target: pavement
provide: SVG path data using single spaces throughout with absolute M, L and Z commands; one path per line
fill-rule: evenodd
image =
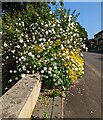
M 44 120 L 45 119 L 46 120 L 46 118 L 51 119 L 49 120 L 56 119 L 54 120 L 61 118 L 61 114 L 62 110 L 61 105 L 61 97 L 57 96 L 58 97 L 50 97 L 44 93 L 40 93 L 40 94 L 35 107 L 32 113 L 32 115 L 31 120 L 37 119 L 38 120 Z
M 69 94 L 68 92 L 68 96 L 65 98 L 64 105 L 64 118 L 91 118 L 89 119 L 96 118 L 101 118 L 101 65 L 103 60 L 101 54 L 85 52 L 84 54 L 85 66 L 85 72 L 84 77 L 81 79 L 79 83 L 75 88 L 71 88 Z

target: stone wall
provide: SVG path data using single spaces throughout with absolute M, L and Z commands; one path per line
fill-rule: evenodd
M 0 105 L 3 105 L 0 107 L 0 111 L 3 111 L 0 113 L 0 117 L 3 118 L 30 118 L 33 110 L 35 106 L 36 102 L 40 92 L 41 86 L 40 75 L 37 73 L 33 75 L 28 75 L 24 78 L 23 78 L 19 81 L 8 91 L 0 98 Z

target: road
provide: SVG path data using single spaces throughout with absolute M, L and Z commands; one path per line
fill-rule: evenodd
M 96 53 L 91 53 L 87 52 L 87 54 L 85 51 L 84 56 L 85 64 L 89 66 L 95 73 L 101 77 L 101 64 L 103 60 L 102 55 L 103 57 L 103 55 Z
M 71 88 L 69 93 L 64 102 L 64 118 L 91 118 L 101 118 L 101 63 L 103 60 L 101 57 L 101 54 L 93 53 L 87 53 L 85 51 L 84 55 L 85 65 L 85 74 L 83 78 L 80 81 L 79 86 L 78 84 L 75 88 Z

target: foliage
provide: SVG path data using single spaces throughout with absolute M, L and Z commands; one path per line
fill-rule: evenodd
M 2 30 L 2 18 L 0 16 L 0 33 Z
M 45 85 L 51 88 L 58 88 L 63 90 L 68 89 L 69 86 L 76 80 L 84 74 L 83 69 L 84 63 L 82 58 L 81 47 L 83 46 L 83 42 L 85 38 L 81 36 L 80 29 L 79 30 L 80 26 L 75 20 L 76 16 L 72 15 L 71 15 L 68 10 L 68 15 L 64 8 L 62 7 L 61 6 L 60 13 L 60 19 L 58 19 L 57 14 L 59 15 L 58 11 L 56 14 L 51 11 L 47 3 L 40 3 L 35 5 L 30 3 L 28 3 L 25 8 L 21 11 L 17 13 L 16 12 L 11 15 L 9 12 L 5 12 L 5 13 L 3 17 L 3 84 L 4 91 L 8 88 L 13 84 L 18 81 L 21 77 L 25 77 L 25 74 L 32 74 L 38 71 L 39 71 L 42 77 L 42 80 L 44 87 Z M 86 33 L 84 29 L 82 35 Z M 39 4 L 39 7 L 35 7 L 36 5 L 38 6 Z
M 43 116 L 43 120 L 48 120 L 48 112 L 44 112 Z

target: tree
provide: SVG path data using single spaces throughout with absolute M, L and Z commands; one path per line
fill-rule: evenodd
M 4 93 L 5 91 L 6 86 L 10 88 L 13 84 L 17 82 L 20 78 L 25 76 L 25 74 L 32 74 L 38 71 L 41 74 L 42 78 L 43 86 L 45 85 L 49 87 L 57 88 L 63 90 L 68 89 L 77 79 L 81 77 L 84 72 L 83 71 L 83 66 L 84 64 L 80 50 L 81 50 L 80 46 L 83 44 L 81 40 L 80 32 L 78 28 L 78 24 L 76 22 L 76 16 L 72 14 L 71 14 L 65 9 L 63 9 L 63 5 L 58 7 L 61 9 L 55 12 L 57 13 L 52 13 L 47 3 L 26 3 L 25 7 L 21 10 L 18 9 L 17 11 L 13 10 L 9 10 L 4 12 L 3 21 L 3 89 Z

